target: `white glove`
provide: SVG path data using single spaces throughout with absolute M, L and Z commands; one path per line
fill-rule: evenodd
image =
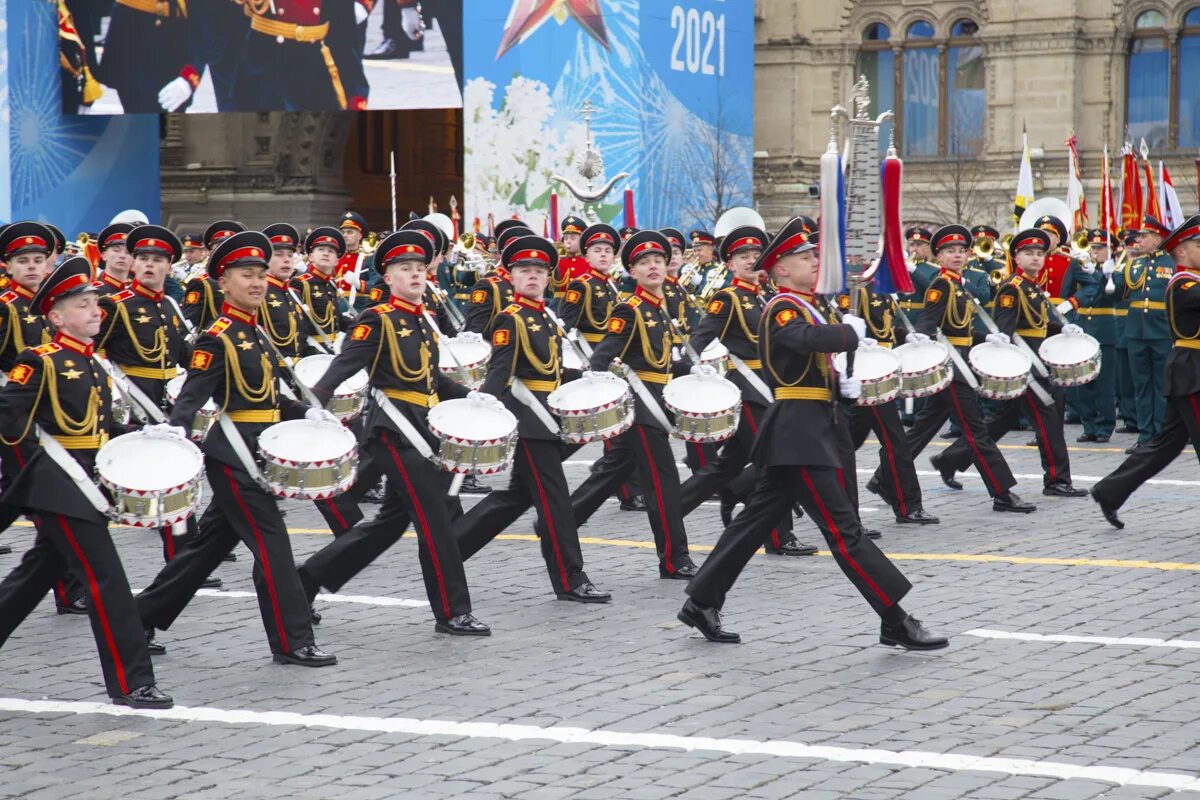
M 1056 306 L 1058 312 L 1062 314 L 1068 313 L 1074 309 L 1073 304 L 1069 301 L 1064 300 L 1064 301 Z
M 329 422 L 341 425 L 340 420 L 331 412 L 323 408 L 311 407 L 305 411 L 305 419 L 310 421 L 319 422 Z
M 694 273 L 690 278 L 688 283 L 690 287 L 694 287 L 699 286 L 702 280 L 700 273 Z
M 839 390 L 842 397 L 848 399 L 857 399 L 861 396 L 862 386 L 861 380 L 857 377 L 851 376 L 839 376 Z
M 1096 267 L 1095 262 L 1087 261 L 1082 263 L 1082 271 L 1086 274 L 1094 274 Z
M 853 314 L 846 314 L 842 316 L 842 323 L 848 325 L 853 328 L 859 341 L 865 339 L 866 329 L 866 322 L 860 317 Z
M 192 97 L 193 90 L 192 85 L 184 77 L 177 77 L 163 86 L 157 97 L 159 105 L 167 112 L 173 112 L 177 110 Z
M 185 439 L 189 438 L 188 431 L 181 426 L 174 426 L 167 423 L 161 423 L 146 426 L 142 429 L 151 433 L 175 436 Z
M 589 370 L 582 371 L 582 378 L 596 379 L 597 378 L 609 380 L 621 380 L 610 371 L 602 371 L 598 372 Z
M 482 342 L 483 338 L 482 335 L 476 332 L 465 331 L 458 334 L 455 338 L 460 341 L 471 342 Z
M 921 343 L 930 341 L 930 337 L 928 335 L 918 332 L 908 332 L 906 340 L 908 342 Z
M 911 274 L 915 272 L 916 268 L 916 263 L 912 261 L 906 260 L 905 264 L 907 271 Z
M 865 338 L 859 342 L 859 347 L 878 347 L 878 341 L 874 339 L 870 338 Z
M 682 354 L 680 348 L 677 346 L 672 346 L 671 352 L 672 358 L 672 362 L 678 363 L 682 359 Z
M 421 17 L 418 11 L 415 7 L 408 7 L 401 10 L 402 18 L 402 27 L 407 36 L 414 41 L 420 38 L 422 34 L 422 22 Z
M 999 332 L 989 334 L 985 337 L 985 341 L 996 344 L 1011 344 L 1011 339 L 1006 333 Z
M 709 377 L 716 377 L 718 374 L 717 370 L 712 366 L 707 364 L 696 364 L 691 367 L 690 372 L 693 375 Z
M 1078 324 L 1068 324 L 1062 327 L 1062 334 L 1073 335 L 1084 335 L 1084 330 Z
M 1110 257 L 1101 267 L 1102 272 L 1106 277 L 1112 275 L 1116 270 L 1116 265 Z
M 368 17 L 368 12 L 361 2 L 355 2 L 354 7 L 356 24 L 362 24 L 366 22 Z

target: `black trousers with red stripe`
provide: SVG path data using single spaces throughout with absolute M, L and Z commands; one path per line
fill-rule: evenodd
M 616 496 L 623 502 L 637 496 L 644 496 L 641 477 L 635 470 L 627 476 L 624 481 L 619 484 L 616 491 Z M 591 473 L 604 469 L 615 460 L 620 458 L 619 454 L 611 453 L 611 438 L 603 443 L 604 454 L 591 467 Z
M 873 406 L 855 406 L 850 410 L 849 423 L 853 448 L 857 451 L 863 444 L 869 431 L 874 432 L 880 442 L 879 455 L 881 468 L 880 495 L 898 515 L 905 515 L 923 507 L 922 494 L 912 455 L 896 403 L 886 403 Z
M 294 561 L 287 529 L 275 498 L 258 487 L 246 472 L 210 458 L 205 458 L 205 466 L 213 497 L 199 524 L 200 534 L 169 561 L 150 585 L 137 596 L 138 611 L 144 624 L 160 630 L 168 629 L 194 596 L 204 581 L 241 540 L 254 556 L 253 578 L 261 616 L 272 653 L 281 654 L 314 644 L 309 607 Z
M 171 526 L 167 526 L 157 529 L 163 548 L 163 557 L 164 563 L 170 561 L 180 551 L 196 538 L 198 531 L 197 518 L 193 515 L 187 519 L 184 531 L 178 535 L 174 534 Z
M 1137 489 L 1160 472 L 1182 453 L 1189 442 L 1200 460 L 1200 394 L 1193 395 L 1168 397 L 1162 430 L 1130 455 L 1118 468 L 1093 486 L 1092 495 L 1107 507 L 1120 508 Z
M 683 515 L 688 515 L 719 490 L 727 490 L 732 498 L 744 500 L 753 489 L 753 477 L 758 471 L 754 466 L 748 466 L 758 424 L 766 412 L 766 407 L 743 400 L 742 413 L 734 436 L 723 442 L 715 459 L 711 457 L 682 484 L 680 492 Z M 771 531 L 766 545 L 777 550 L 792 537 L 793 519 L 790 507 Z M 707 457 L 711 451 L 711 446 L 705 446 L 699 454 Z M 739 477 L 745 489 L 739 494 Z M 749 471 L 748 479 L 741 477 Z
M 1063 430 L 1064 394 L 1045 383 L 1041 383 L 1055 402 L 1046 405 L 1028 390 L 1019 398 L 998 403 L 986 422 L 987 433 L 993 442 L 998 442 L 1004 435 L 1017 428 L 1022 417 L 1029 421 L 1036 435 L 1044 476 L 1044 485 L 1062 481 L 1071 482 L 1069 457 Z M 965 470 L 972 462 L 972 450 L 964 435 L 949 446 L 942 455 L 941 462 L 957 471 Z
M 906 438 L 913 460 L 919 455 L 951 416 L 957 419 L 964 432 L 962 438 L 967 443 L 969 453 L 991 497 L 1001 496 L 1017 484 L 1005 459 L 988 432 L 979 408 L 976 393 L 970 386 L 956 377 L 944 390 L 925 399 Z M 885 466 L 881 464 L 874 474 L 882 484 Z
M 415 524 L 419 558 L 428 599 L 435 618 L 441 622 L 472 611 L 463 561 L 452 532 L 452 520 L 461 507 L 447 498 L 452 475 L 438 470 L 414 449 L 403 445 L 395 434 L 380 430 L 362 446 L 372 464 L 387 477 L 387 496 L 377 518 L 338 533 L 337 519 L 333 519 L 334 540 L 308 559 L 300 569 L 313 585 L 336 591 L 400 539 L 411 521 Z M 329 521 L 326 503 L 317 505 Z M 377 478 L 368 476 L 369 488 L 375 484 Z
M 686 591 L 693 600 L 705 606 L 721 608 L 744 567 L 766 540 L 772 526 L 798 500 L 820 529 L 838 565 L 875 611 L 882 616 L 894 614 L 899 602 L 911 588 L 911 584 L 873 542 L 864 536 L 856 514 L 839 480 L 836 469 L 823 467 L 773 466 L 764 469 L 744 510 L 724 532 L 696 576 L 688 583 Z
M 644 489 L 648 516 L 662 569 L 671 572 L 691 562 L 680 498 L 680 481 L 667 433 L 657 426 L 635 423 L 629 431 L 609 441 L 608 453 L 589 478 L 570 495 L 576 527 L 582 527 L 636 466 L 645 481 Z
M 40 512 L 32 516 L 37 533 L 33 547 L 26 552 L 20 563 L 0 584 L 0 647 L 45 596 L 67 569 L 79 577 L 87 592 L 89 616 L 99 656 L 107 692 L 112 698 L 156 682 L 140 621 L 125 572 L 106 525 L 93 521 Z
M 474 556 L 531 506 L 535 509 L 537 517 L 535 528 L 552 587 L 556 593 L 564 593 L 590 581 L 583 568 L 583 559 L 570 498 L 570 490 L 562 467 L 563 447 L 556 441 L 520 438 L 517 444 L 510 487 L 501 492 L 492 491 L 455 524 L 455 536 L 464 561 Z

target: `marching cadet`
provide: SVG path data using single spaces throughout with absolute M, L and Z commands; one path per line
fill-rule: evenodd
M 263 229 L 263 234 L 267 236 L 272 246 L 271 258 L 268 263 L 267 286 L 259 312 L 260 321 L 271 342 L 285 358 L 295 361 L 300 359 L 303 344 L 300 334 L 304 324 L 303 314 L 293 300 L 289 290 L 295 271 L 295 255 L 299 245 L 300 237 L 298 230 L 288 223 L 276 223 Z
M 706 314 L 691 338 L 691 346 L 698 354 L 713 341 L 719 341 L 755 375 L 761 378 L 762 363 L 758 350 L 758 322 L 765 304 L 761 297 L 759 259 L 768 242 L 767 233 L 753 226 L 742 226 L 733 230 L 722 241 L 721 258 L 733 275 L 731 286 L 718 291 L 709 301 Z M 722 521 L 726 526 L 736 499 L 725 491 L 750 465 L 754 440 L 771 403 L 738 368 L 725 375 L 740 389 L 742 397 L 741 415 L 735 435 L 723 442 L 715 458 L 706 458 L 680 488 L 681 504 L 685 517 L 718 491 L 722 491 Z M 800 543 L 792 533 L 793 521 L 790 506 L 780 518 L 764 544 L 768 553 L 793 556 L 815 555 L 817 547 Z
M 1104 292 L 1100 282 L 1105 277 L 1092 266 L 1092 290 L 1088 301 L 1078 305 L 1079 324 L 1083 331 L 1097 340 L 1101 347 L 1100 371 L 1095 379 L 1078 388 L 1078 399 L 1083 431 L 1076 441 L 1105 443 L 1109 441 L 1116 425 L 1116 398 L 1115 387 L 1119 361 L 1115 348 L 1117 340 L 1117 320 L 1114 296 Z M 1105 265 L 1111 258 L 1110 235 L 1100 228 L 1089 231 L 1089 247 L 1093 265 Z
M 342 382 L 360 370 L 367 370 L 371 386 L 384 392 L 392 406 L 387 409 L 372 404 L 366 424 L 368 436 L 362 448 L 371 461 L 385 472 L 388 491 L 416 524 L 420 564 L 437 632 L 469 636 L 490 636 L 490 629 L 472 615 L 470 595 L 461 557 L 451 527 L 446 498 L 450 483 L 449 473 L 439 471 L 418 449 L 424 444 L 433 450 L 439 445 L 426 426 L 427 411 L 441 400 L 466 397 L 468 389 L 443 375 L 438 368 L 438 335 L 425 317 L 422 300 L 426 287 L 426 266 L 433 260 L 434 246 L 421 230 L 401 230 L 385 238 L 376 251 L 375 268 L 383 272 L 391 293 L 388 302 L 364 311 L 341 350 L 312 391 L 320 398 L 328 399 Z M 404 526 L 364 526 L 364 533 L 351 528 L 305 562 L 301 572 L 309 603 L 322 586 L 336 591 L 402 535 Z M 422 444 L 408 438 L 421 435 Z
M 518 442 L 510 486 L 505 491 L 493 493 L 456 522 L 455 534 L 464 562 L 493 540 L 515 516 L 504 505 L 519 507 L 518 515 L 534 505 L 537 515 L 535 527 L 554 593 L 558 599 L 584 603 L 606 603 L 612 595 L 595 587 L 584 571 L 582 554 L 570 499 L 570 492 L 561 462 L 563 449 L 553 417 L 549 413 L 546 397 L 562 383 L 561 342 L 556 326 L 545 312 L 544 293 L 559 260 L 555 246 L 540 236 L 524 236 L 510 241 L 501 257 L 513 283 L 517 301 L 506 308 L 496 322 L 491 337 L 492 350 L 486 378 L 479 391 L 498 398 L 518 419 Z M 518 400 L 513 388 L 516 381 L 525 386 L 524 400 Z M 541 413 L 526 403 L 536 403 Z M 553 430 L 544 420 L 554 423 Z
M 217 320 L 220 316 L 219 310 L 223 302 L 219 282 L 210 271 L 203 271 L 195 274 L 187 283 L 185 296 L 181 307 L 185 317 L 193 330 L 203 330 Z M 203 236 L 204 249 L 210 254 L 217 244 L 228 237 L 245 230 L 243 223 L 230 220 L 221 220 L 211 224 L 206 230 Z
M 326 226 L 314 228 L 305 238 L 304 248 L 309 260 L 309 268 L 305 273 L 292 278 L 291 287 L 296 291 L 302 305 L 304 340 L 300 348 L 303 355 L 334 351 L 337 334 L 343 329 L 344 317 L 338 313 L 338 291 L 333 279 L 333 274 L 339 259 L 345 254 L 345 243 L 340 230 Z
M 1162 294 L 1168 328 L 1174 339 L 1166 364 L 1162 385 L 1168 404 L 1161 431 L 1137 449 L 1115 470 L 1092 487 L 1091 494 L 1108 522 L 1119 530 L 1125 526 L 1116 513 L 1138 488 L 1175 460 L 1189 442 L 1200 458 L 1200 351 L 1200 215 L 1193 215 L 1160 242 L 1154 242 L 1155 249 L 1173 260 L 1175 274 Z
M 714 642 L 737 643 L 741 636 L 722 627 L 721 614 L 728 593 L 747 562 L 768 537 L 771 529 L 797 500 L 819 526 L 839 567 L 882 619 L 880 643 L 917 651 L 947 647 L 947 639 L 932 634 L 898 605 L 912 585 L 863 532 L 849 500 L 836 478 L 840 462 L 833 428 L 838 412 L 836 401 L 854 399 L 862 389 L 858 380 L 837 375 L 830 365 L 832 353 L 854 351 L 866 332 L 862 319 L 847 314 L 844 324 L 829 324 L 812 304 L 817 275 L 816 251 L 797 219 L 790 220 L 761 254 L 759 268 L 772 274 L 780 290 L 763 312 L 758 326 L 759 352 L 775 400 L 760 424 L 752 458 L 762 470 L 746 508 L 724 532 L 708 559 L 685 589 L 689 596 L 677 618 Z
M 144 225 L 133 229 L 125 242 L 134 259 L 133 277 L 129 288 L 117 293 L 103 296 L 100 301 L 103 322 L 96 340 L 96 348 L 161 412 L 168 408 L 166 383 L 177 376 L 177 368 L 188 363 L 190 349 L 187 343 L 187 330 L 179 313 L 164 292 L 165 279 L 171 264 L 181 256 L 181 243 L 171 231 L 160 226 Z M 174 535 L 171 525 L 157 529 L 162 541 L 164 562 L 171 560 L 182 547 L 195 538 L 197 530 L 195 517 L 187 520 L 186 534 Z M 220 578 L 208 577 L 201 588 L 220 588 Z
M 853 405 L 849 412 L 849 430 L 854 451 L 861 448 L 869 431 L 874 431 L 880 444 L 879 453 L 880 465 L 886 467 L 869 481 L 866 488 L 884 500 L 891 507 L 897 524 L 939 524 L 939 519 L 924 510 L 920 484 L 896 403 L 885 403 L 874 405 Z M 870 284 L 857 287 L 858 299 L 858 316 L 864 320 L 867 335 L 859 344 L 860 348 L 873 347 L 892 349 L 902 343 L 903 332 L 895 327 L 899 307 L 897 300 L 891 296 L 876 293 Z M 849 312 L 851 306 L 849 294 L 839 297 L 839 305 L 843 312 Z
M 635 403 L 635 420 L 631 429 L 615 439 L 602 461 L 605 468 L 596 470 L 571 496 L 577 526 L 582 526 L 626 478 L 635 464 L 647 486 L 645 501 L 659 559 L 659 577 L 679 580 L 694 576 L 697 568 L 689 555 L 679 493 L 679 477 L 668 438 L 669 431 L 661 425 L 668 413 L 662 403 L 662 391 L 674 371 L 686 371 L 691 362 L 683 358 L 673 369 L 670 325 L 662 293 L 670 244 L 658 231 L 641 231 L 631 236 L 620 249 L 622 262 L 638 284 L 632 296 L 613 310 L 604 339 L 594 348 L 589 365 L 596 371 L 606 370 L 618 358 L 630 371 Z
M 338 286 L 340 296 L 349 302 L 350 288 L 353 283 L 355 296 L 354 311 L 361 311 L 371 302 L 367 286 L 370 270 L 370 254 L 364 251 L 363 242 L 369 231 L 365 218 L 356 212 L 347 210 L 342 216 L 339 228 L 345 243 L 345 251 L 338 261 L 334 271 L 334 279 Z
M 39 222 L 18 222 L 7 226 L 0 235 L 0 252 L 8 266 L 11 282 L 9 289 L 0 296 L 0 370 L 11 370 L 19 354 L 28 347 L 41 345 L 51 340 L 45 320 L 32 306 L 32 299 L 52 268 L 53 236 L 48 227 Z
M 434 256 L 427 266 L 427 283 L 423 301 L 425 307 L 435 319 L 438 325 L 439 332 L 451 338 L 457 333 L 458 328 L 434 287 L 439 286 L 436 275 L 439 265 L 443 262 L 451 244 L 442 229 L 428 220 L 421 219 L 408 221 L 400 230 L 416 230 L 424 234 L 433 247 Z M 388 296 L 391 292 L 385 292 L 382 297 Z M 474 476 L 470 476 L 469 480 L 474 481 Z M 386 283 L 381 288 L 386 291 Z
M 206 65 L 198 48 L 199 38 L 189 26 L 187 0 L 115 0 L 106 34 L 103 55 L 95 71 L 96 80 L 117 91 L 124 113 L 184 112 L 191 103 L 195 89 L 199 86 Z
M 224 238 L 212 251 L 208 273 L 219 282 L 223 298 L 222 315 L 197 337 L 186 380 L 166 426 L 150 426 L 185 438 L 199 409 L 211 399 L 234 424 L 240 443 L 230 442 L 221 426 L 214 426 L 203 442 L 205 469 L 213 495 L 200 523 L 203 533 L 177 552 L 149 586 L 137 596 L 137 609 L 150 641 L 155 631 L 168 629 L 222 559 L 241 540 L 254 556 L 254 584 L 268 641 L 275 662 L 322 668 L 336 663 L 336 657 L 319 649 L 314 640 L 308 605 L 295 565 L 287 531 L 275 497 L 263 490 L 249 472 L 238 451 L 254 451 L 259 434 L 283 418 L 337 421 L 331 413 L 279 396 L 277 357 L 259 332 L 257 312 L 266 291 L 267 262 L 271 249 L 268 237 L 258 231 L 243 231 Z
M 56 580 L 67 571 L 85 578 L 88 611 L 107 690 L 114 704 L 153 709 L 171 708 L 174 700 L 157 688 L 147 646 L 122 563 L 110 537 L 106 518 L 85 492 L 96 491 L 90 480 L 98 449 L 107 441 L 111 419 L 111 386 L 99 365 L 94 362 L 92 341 L 102 322 L 89 262 L 81 257 L 69 258 L 52 273 L 32 299 L 33 311 L 46 317 L 56 330 L 53 342 L 23 351 L 0 394 L 0 429 L 6 442 L 22 448 L 32 455 L 8 489 L 6 499 L 30 510 L 37 534 L 32 547 L 0 586 L 0 646 L 4 643 L 44 597 Z M 30 438 L 35 424 L 42 429 L 49 451 Z
M 133 265 L 133 259 L 126 246 L 127 236 L 134 226 L 128 223 L 113 223 L 101 230 L 97 242 L 102 261 L 102 268 L 98 276 L 98 289 L 101 294 L 109 294 L 124 290 L 129 282 L 129 275 Z
M 1051 303 L 1037 282 L 1043 271 L 1045 255 L 1050 251 L 1052 238 L 1044 229 L 1034 228 L 1019 232 L 1009 245 L 1016 272 L 1004 281 L 997 290 L 994 320 L 1000 332 L 988 335 L 988 341 L 1009 342 L 1018 335 L 1036 355 L 1047 336 L 1059 333 L 1080 334 L 1083 330 L 1074 324 L 1061 325 L 1052 315 Z M 1045 380 L 1034 377 L 1054 400 L 1047 405 L 1029 389 L 1019 398 L 999 403 L 994 414 L 987 421 L 987 433 L 993 443 L 1015 428 L 1023 412 L 1037 431 L 1037 442 L 1044 472 L 1044 496 L 1083 497 L 1087 491 L 1072 486 L 1069 458 L 1063 432 L 1062 411 L 1062 392 Z M 938 457 L 937 467 L 947 485 L 954 487 L 945 477 L 953 471 L 965 470 L 972 461 L 971 444 L 962 436 Z
M 1161 388 L 1167 360 L 1172 348 L 1171 333 L 1166 315 L 1165 302 L 1166 287 L 1174 273 L 1174 260 L 1160 249 L 1163 239 L 1171 232 L 1153 216 L 1145 216 L 1142 221 L 1134 245 L 1134 256 L 1127 261 L 1124 270 L 1113 275 L 1116 296 L 1129 301 L 1129 311 L 1126 321 L 1126 340 L 1137 416 L 1138 440 L 1131 450 L 1143 445 L 1162 429 L 1166 411 L 1166 400 Z
M 908 434 L 909 449 L 914 459 L 928 444 L 953 413 L 963 428 L 973 461 L 993 502 L 993 511 L 1031 513 L 1037 508 L 1021 500 L 1011 489 L 1017 483 L 1004 457 L 989 435 L 978 407 L 976 394 L 956 366 L 952 381 L 946 388 L 925 400 Z M 974 308 L 963 285 L 961 272 L 965 265 L 970 233 L 964 226 L 953 224 L 941 227 L 931 238 L 931 248 L 941 269 L 923 295 L 921 313 L 915 321 L 916 331 L 908 334 L 907 341 L 926 341 L 942 333 L 947 347 L 954 347 L 965 362 L 973 343 L 972 322 Z M 936 455 L 931 461 L 949 487 L 957 488 L 950 467 L 944 469 Z M 883 463 L 875 472 L 882 482 Z
M 478 282 L 470 291 L 470 303 L 465 314 L 464 331 L 478 334 L 489 338 L 496 316 L 514 301 L 514 291 L 506 269 L 498 263 L 491 274 Z M 502 252 L 509 241 L 514 237 L 533 235 L 533 231 L 518 220 L 505 220 L 497 224 L 495 234 L 498 251 Z
M 1047 253 L 1044 266 L 1037 280 L 1039 288 L 1048 295 L 1052 304 L 1073 323 L 1076 318 L 1075 312 L 1083 297 L 1089 296 L 1093 281 L 1083 270 L 1083 264 L 1071 257 L 1068 242 L 1070 234 L 1064 222 L 1054 215 L 1044 215 L 1037 219 L 1034 226 L 1046 232 L 1050 239 L 1050 249 Z M 1081 421 L 1076 407 L 1077 389 L 1070 388 L 1065 391 L 1065 420 L 1074 423 Z M 1080 298 L 1074 296 L 1077 292 L 1082 294 Z

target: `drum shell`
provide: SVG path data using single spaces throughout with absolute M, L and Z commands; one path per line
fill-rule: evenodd
M 1019 398 L 1027 391 L 1032 364 L 1026 355 L 1014 345 L 985 342 L 972 348 L 968 357 L 969 364 L 978 379 L 978 394 L 986 398 L 1003 401 Z M 988 371 L 988 365 L 995 355 L 1003 353 L 1007 358 L 1020 358 L 1024 367 L 1023 371 L 1014 371 L 1010 374 L 1002 374 Z
M 97 454 L 97 483 L 108 491 L 113 501 L 113 520 L 119 524 L 135 527 L 165 527 L 184 520 L 191 516 L 202 499 L 202 458 L 194 445 L 172 436 L 154 435 L 140 430 L 111 439 Z M 107 474 L 104 468 L 107 453 L 127 445 L 132 437 L 134 442 L 143 439 L 159 439 L 163 443 L 169 442 L 190 447 L 192 451 L 182 450 L 181 455 L 194 458 L 195 472 L 189 477 L 185 476 L 173 486 L 154 490 L 121 485 Z M 180 458 L 171 458 L 172 466 L 182 463 Z M 147 469 L 154 469 L 155 464 L 147 464 Z
M 357 474 L 358 452 L 354 437 L 339 424 L 304 420 L 291 420 L 273 425 L 264 430 L 259 438 L 259 451 L 263 461 L 262 475 L 271 493 L 278 497 L 317 500 L 327 499 L 345 492 L 353 483 Z M 270 451 L 278 437 L 303 436 L 334 429 L 340 432 L 335 436 L 341 450 L 313 459 L 290 458 Z
M 901 358 L 901 379 L 900 394 L 907 398 L 917 398 L 931 396 L 943 390 L 953 379 L 954 372 L 949 352 L 939 341 L 905 343 L 891 351 Z M 923 357 L 931 352 L 930 345 L 941 349 L 943 358 L 939 361 Z
M 438 468 L 451 473 L 467 475 L 493 475 L 509 470 L 512 466 L 518 434 L 518 424 L 515 416 L 503 408 L 503 413 L 512 422 L 507 431 L 484 438 L 474 438 L 450 430 L 443 417 L 450 410 L 456 412 L 461 408 L 469 415 L 471 405 L 478 405 L 477 401 L 466 399 L 456 399 L 439 404 L 434 410 L 441 409 L 439 413 L 430 412 L 427 422 L 430 431 L 439 442 L 439 448 L 432 458 Z
M 855 357 L 856 370 L 855 375 L 859 378 L 862 388 L 860 396 L 855 401 L 856 406 L 873 406 L 882 405 L 893 401 L 900 395 L 902 378 L 900 357 L 891 350 L 885 348 L 876 347 L 857 349 Z M 861 364 L 869 359 L 879 359 L 881 363 L 894 364 L 894 368 L 890 372 L 885 369 L 871 371 L 884 373 L 874 377 L 864 377 L 858 373 Z M 840 372 L 844 372 L 846 359 L 844 354 L 835 355 L 835 366 Z
M 1090 382 L 1098 377 L 1101 365 L 1101 347 L 1098 340 L 1087 334 L 1060 334 L 1047 338 L 1039 349 L 1039 355 L 1048 370 L 1050 384 L 1061 387 L 1071 387 L 1083 385 Z M 1059 353 L 1060 349 L 1070 350 L 1075 348 L 1079 349 L 1079 358 L 1062 358 Z
M 462 381 L 457 365 L 451 356 L 452 352 L 466 375 L 465 385 L 471 389 L 478 389 L 486 378 L 487 368 L 490 358 L 490 346 L 485 343 L 459 341 L 456 346 L 456 339 L 444 339 L 439 348 L 439 369 L 440 373 L 457 381 Z M 479 352 L 470 355 L 477 348 Z
M 672 380 L 663 391 L 663 402 L 675 417 L 672 432 L 677 438 L 694 443 L 711 443 L 723 441 L 735 435 L 741 412 L 741 392 L 734 383 L 726 379 L 714 376 L 688 375 Z M 713 392 L 722 392 L 728 397 L 720 407 L 702 410 L 690 403 L 697 398 L 710 396 Z
M 365 410 L 368 379 L 365 371 L 360 371 L 349 378 L 336 388 L 329 400 L 325 403 L 325 408 L 344 422 L 351 422 L 358 418 Z M 316 384 L 332 362 L 334 357 L 327 354 L 316 354 L 300 359 L 293 369 L 297 377 L 310 389 Z
M 583 408 L 566 408 L 561 402 L 566 386 L 560 388 L 551 393 L 547 399 L 548 405 L 559 421 L 561 438 L 568 443 L 582 444 L 614 438 L 630 429 L 634 420 L 634 406 L 632 396 L 627 384 L 622 381 L 599 377 L 584 377 L 570 383 L 567 391 L 576 392 L 595 384 L 597 391 L 596 405 Z M 614 397 L 612 387 L 619 387 L 623 390 Z

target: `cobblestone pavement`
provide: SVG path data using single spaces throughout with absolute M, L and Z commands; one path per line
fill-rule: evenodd
M 756 556 L 728 602 L 726 624 L 745 638 L 741 646 L 710 645 L 674 619 L 683 597 L 681 584 L 658 579 L 646 517 L 607 505 L 582 531 L 590 576 L 616 596 L 609 606 L 582 606 L 554 601 L 527 517 L 468 564 L 476 613 L 495 629 L 492 638 L 467 640 L 436 635 L 424 599 L 411 535 L 338 596 L 322 597 L 318 642 L 341 659 L 334 669 L 308 670 L 271 664 L 252 592 L 249 557 L 220 567 L 224 590 L 197 598 L 174 628 L 159 636 L 170 651 L 155 661 L 160 683 L 179 705 L 158 715 L 117 710 L 106 702 L 86 620 L 55 616 L 48 598 L 0 652 L 0 797 L 5 798 L 392 798 L 821 798 L 1089 798 L 1200 797 L 1200 615 L 1195 592 L 1200 565 L 1194 502 L 1200 478 L 1190 453 L 1137 494 L 1125 510 L 1126 531 L 1109 530 L 1091 501 L 1042 498 L 1038 455 L 1017 432 L 1003 443 L 1026 498 L 1039 503 L 1033 516 L 995 514 L 973 471 L 961 493 L 944 489 L 921 458 L 926 508 L 943 520 L 939 527 L 901 528 L 865 493 L 863 518 L 885 532 L 881 543 L 916 585 L 904 607 L 952 638 L 950 649 L 929 655 L 903 653 L 876 644 L 878 621 L 825 554 L 803 559 Z M 135 588 L 150 582 L 160 550 L 154 535 L 122 528 L 114 532 Z M 1131 437 L 1118 436 L 1108 445 L 1072 446 L 1076 482 L 1087 487 L 1121 460 Z M 289 502 L 287 519 L 299 558 L 324 545 L 323 525 L 310 506 Z M 720 535 L 716 507 L 710 504 L 687 520 L 698 560 Z M 567 465 L 572 485 L 581 481 L 597 448 L 587 448 Z M 869 446 L 860 453 L 860 487 L 877 459 Z M 30 539 L 27 527 L 2 535 L 19 550 Z M 820 539 L 806 521 L 796 525 L 802 540 Z M 16 554 L 0 557 L 0 570 L 16 564 Z

